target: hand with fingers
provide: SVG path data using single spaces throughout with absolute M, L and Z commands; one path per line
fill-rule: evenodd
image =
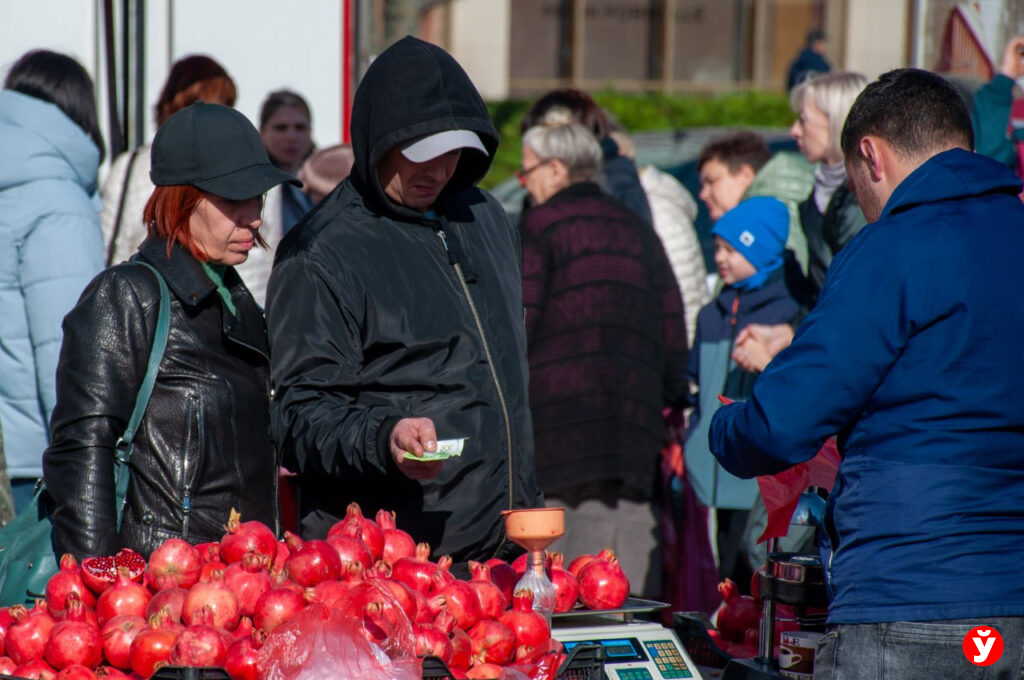
M 755 372 L 762 372 L 771 359 L 791 343 L 794 335 L 793 328 L 788 324 L 767 325 L 759 324 L 750 324 L 742 329 L 737 335 L 732 357 L 744 370 Z
M 408 454 L 420 456 L 425 452 L 437 451 L 437 438 L 433 421 L 428 418 L 404 418 L 395 425 L 389 438 L 390 452 L 399 470 L 406 476 L 412 479 L 430 479 L 441 473 L 442 461 L 419 461 L 409 458 Z

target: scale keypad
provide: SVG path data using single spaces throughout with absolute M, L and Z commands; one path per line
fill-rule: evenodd
M 635 669 L 616 669 L 619 680 L 654 680 L 648 670 L 641 668 L 637 668 Z
M 652 660 L 656 665 L 662 677 L 668 680 L 692 678 L 692 674 L 673 641 L 668 640 L 645 641 L 645 646 Z

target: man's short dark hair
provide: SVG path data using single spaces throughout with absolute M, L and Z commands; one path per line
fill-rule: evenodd
M 727 166 L 730 172 L 734 174 L 740 171 L 743 165 L 750 165 L 756 173 L 767 163 L 771 156 L 771 152 L 763 137 L 756 133 L 749 131 L 742 131 L 713 140 L 702 149 L 698 159 L 697 167 L 698 173 L 706 163 L 712 160 L 717 160 Z
M 812 47 L 817 41 L 826 41 L 827 39 L 825 32 L 819 28 L 812 28 L 807 33 L 805 39 L 805 45 L 808 47 Z
M 939 75 L 920 69 L 905 68 L 889 71 L 867 86 L 855 101 L 846 119 L 841 136 L 841 147 L 847 158 L 855 152 L 861 140 L 868 135 L 879 137 L 887 142 L 898 155 L 912 158 L 955 147 L 973 148 L 973 133 L 969 111 L 958 89 Z

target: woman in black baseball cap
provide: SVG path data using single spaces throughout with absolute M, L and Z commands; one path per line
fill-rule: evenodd
M 251 249 L 263 245 L 259 234 L 263 193 L 282 182 L 301 183 L 272 164 L 256 130 L 242 114 L 227 106 L 199 102 L 174 114 L 159 128 L 152 146 L 151 177 L 156 187 L 144 210 L 148 236 L 130 261 L 107 269 L 91 282 L 65 320 L 50 445 L 44 455 L 44 478 L 53 503 L 53 541 L 56 554 L 69 552 L 78 557 L 109 555 L 126 546 L 148 555 L 167 538 L 180 537 L 193 544 L 220 540 L 229 509 L 237 508 L 245 520 L 259 520 L 279 532 L 276 456 L 269 435 L 269 354 L 264 316 L 233 267 L 245 261 Z M 168 288 L 169 333 L 154 385 L 130 450 L 130 477 L 119 530 L 115 486 L 115 447 L 133 415 L 157 333 L 158 312 L 161 306 L 160 278 Z

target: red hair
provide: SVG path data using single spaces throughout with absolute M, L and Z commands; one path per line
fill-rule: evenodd
M 191 232 L 190 218 L 196 210 L 201 200 L 208 197 L 207 193 L 191 185 L 156 186 L 146 204 L 143 215 L 149 235 L 165 239 L 167 243 L 167 253 L 169 257 L 175 242 L 181 243 L 197 261 L 204 262 L 210 259 L 197 242 Z M 261 247 L 267 247 L 266 242 L 257 230 L 254 236 L 256 243 Z

